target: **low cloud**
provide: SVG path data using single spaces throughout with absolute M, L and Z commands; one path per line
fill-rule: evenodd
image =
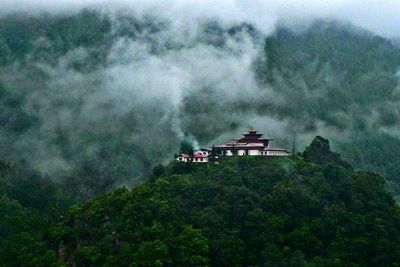
M 348 21 L 363 28 L 388 37 L 395 37 L 400 35 L 400 31 L 398 27 L 400 20 L 398 13 L 400 9 L 400 2 L 395 0 L 311 0 L 307 1 L 291 0 L 223 0 L 219 1 L 207 0 L 200 1 L 192 0 L 139 0 L 133 1 L 119 0 L 115 1 L 99 0 L 62 0 L 58 1 L 40 0 L 17 0 L 11 1 L 0 1 L 1 13 L 24 12 L 32 13 L 49 12 L 62 13 L 75 11 L 87 7 L 94 7 L 110 10 L 131 9 L 138 13 L 144 13 L 151 12 L 155 14 L 171 18 L 175 21 L 207 17 L 218 18 L 226 22 L 246 22 L 255 24 L 260 29 L 267 33 L 271 32 L 274 28 L 276 21 L 281 20 L 311 20 L 317 18 L 329 18 Z
M 18 12 L 40 13 L 45 11 L 54 14 L 74 13 L 85 7 L 95 7 L 111 20 L 111 33 L 106 44 L 90 47 L 75 47 L 60 56 L 54 56 L 51 51 L 52 43 L 42 36 L 34 44 L 36 50 L 43 46 L 43 59 L 37 60 L 34 55 L 28 55 L 24 62 L 16 62 L 0 70 L 0 81 L 10 88 L 19 88 L 24 99 L 23 110 L 36 119 L 34 125 L 18 136 L 1 136 L 1 143 L 16 159 L 24 159 L 35 168 L 56 178 L 71 174 L 77 176 L 91 172 L 96 177 L 106 176 L 121 183 L 131 182 L 141 175 L 148 173 L 152 165 L 170 160 L 179 147 L 179 143 L 186 134 L 195 138 L 194 142 L 204 145 L 223 142 L 240 134 L 249 127 L 255 127 L 280 141 L 280 145 L 290 147 L 293 133 L 306 124 L 301 116 L 297 122 L 286 117 L 276 115 L 271 109 L 274 105 L 283 107 L 288 103 L 295 103 L 298 97 L 319 98 L 315 95 L 304 96 L 300 90 L 286 98 L 268 86 L 259 82 L 255 76 L 254 65 L 257 59 L 263 58 L 264 38 L 274 30 L 277 22 L 292 23 L 306 23 L 316 17 L 327 17 L 348 20 L 385 36 L 395 36 L 398 30 L 391 26 L 399 19 L 388 11 L 385 19 L 377 20 L 367 13 L 373 8 L 377 9 L 381 5 L 376 1 L 276 1 L 239 1 L 229 0 L 217 1 L 139 0 L 133 3 L 121 1 L 115 2 L 89 0 L 48 2 L 44 1 L 17 1 L 11 5 L 8 1 L 0 4 L 3 13 Z M 298 137 L 298 143 L 305 144 L 316 134 L 336 135 L 333 129 L 321 122 L 315 122 L 315 129 Z M 305 82 L 301 77 L 293 77 L 288 84 L 282 76 L 282 88 L 292 91 L 295 84 L 301 90 Z M 323 80 L 336 79 L 328 69 L 315 72 Z M 95 56 L 104 54 L 104 62 L 84 69 Z M 395 8 L 397 3 L 388 1 L 384 9 Z M 135 31 L 128 34 L 117 34 L 127 29 Z M 314 93 L 324 96 L 325 90 Z

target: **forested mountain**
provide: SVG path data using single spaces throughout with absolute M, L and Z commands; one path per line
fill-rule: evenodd
M 379 172 L 389 180 L 393 191 L 398 192 L 400 158 L 397 153 L 400 145 L 398 121 L 400 116 L 398 73 L 400 62 L 400 50 L 391 41 L 354 27 L 337 22 L 316 21 L 305 31 L 297 32 L 280 27 L 274 35 L 266 39 L 265 47 L 266 59 L 259 64 L 257 73 L 263 82 L 269 85 L 286 100 L 275 107 L 274 113 L 281 117 L 293 119 L 294 131 L 312 131 L 330 132 L 334 145 L 354 166 Z
M 278 26 L 274 33 L 266 35 L 250 24 L 228 24 L 217 19 L 199 19 L 191 23 L 176 23 L 170 18 L 124 12 L 112 12 L 85 10 L 76 13 L 31 15 L 27 14 L 16 14 L 0 17 L 0 137 L 1 159 L 8 162 L 22 161 L 29 167 L 75 190 L 80 199 L 84 199 L 119 186 L 135 184 L 151 171 L 152 166 L 169 160 L 185 136 L 203 145 L 209 145 L 232 137 L 249 127 L 256 127 L 270 136 L 278 139 L 282 145 L 290 147 L 295 134 L 299 150 L 317 134 L 329 137 L 334 147 L 356 167 L 379 172 L 388 180 L 388 188 L 396 195 L 399 191 L 399 165 L 398 148 L 400 144 L 398 133 L 399 97 L 397 69 L 400 59 L 399 48 L 389 40 L 344 23 L 320 20 L 303 27 Z
M 303 25 L 278 24 L 274 32 L 266 32 L 249 23 L 233 23 L 210 17 L 181 22 L 173 17 L 131 12 L 89 9 L 78 12 L 0 15 L 0 218 L 0 266 L 100 266 L 270 266 L 398 266 L 400 237 L 399 210 L 392 197 L 400 195 L 399 79 L 400 51 L 398 43 L 343 22 L 319 20 Z M 250 127 L 255 127 L 287 148 L 295 147 L 301 152 L 316 134 L 328 137 L 334 149 L 342 155 L 331 152 L 327 141 L 319 136 L 303 153 L 290 158 L 267 160 L 256 158 L 235 158 L 207 166 L 168 164 L 182 141 L 188 145 L 209 145 L 228 140 Z
M 384 178 L 370 172 L 356 171 L 336 153 L 330 151 L 328 140 L 317 137 L 303 153 L 294 157 L 269 159 L 253 157 L 236 157 L 224 160 L 220 164 L 200 165 L 192 163 L 173 163 L 166 167 L 158 166 L 148 181 L 130 190 L 123 188 L 108 194 L 99 195 L 86 203 L 71 206 L 64 216 L 51 220 L 52 225 L 41 223 L 36 214 L 41 207 L 24 207 L 12 198 L 16 195 L 3 196 L 1 212 L 8 218 L 1 221 L 2 247 L 0 259 L 4 266 L 226 266 L 396 266 L 400 258 L 400 211 L 389 193 L 384 190 Z M 39 214 L 47 214 L 48 209 Z

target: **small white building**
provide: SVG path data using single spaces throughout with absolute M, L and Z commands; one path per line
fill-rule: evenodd
M 211 153 L 211 149 L 209 149 L 209 150 L 205 148 L 200 150 L 194 151 L 193 155 L 185 154 L 182 153 L 177 155 L 176 160 L 176 161 L 181 162 L 185 162 L 204 163 L 208 163 Z
M 176 158 L 176 161 L 181 162 L 189 162 L 190 158 L 191 157 L 187 154 L 178 154 Z
M 201 151 L 198 151 L 194 152 L 193 158 L 193 162 L 198 163 L 208 163 L 209 161 L 209 154 L 206 152 Z

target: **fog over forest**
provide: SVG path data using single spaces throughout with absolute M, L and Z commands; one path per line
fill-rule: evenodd
M 400 261 L 400 17 L 400 0 L 134 0 L 58 0 L 0 0 L 0 266 L 134 266 L 398 266 Z M 274 140 L 270 147 L 252 131 L 233 146 L 214 146 L 210 153 L 191 153 L 199 147 L 225 144 L 251 128 Z
M 400 143 L 398 133 L 399 100 L 398 71 L 400 53 L 395 41 L 400 32 L 395 27 L 400 19 L 392 10 L 400 10 L 400 4 L 389 0 L 385 6 L 381 1 L 252 1 L 175 1 L 136 1 L 132 3 L 121 1 L 112 4 L 100 1 L 59 1 L 55 4 L 47 1 L 21 1 L 1 3 L 0 32 L 0 83 L 2 132 L 0 142 L 2 160 L 21 161 L 55 180 L 71 178 L 88 181 L 86 186 L 97 185 L 102 192 L 119 185 L 133 185 L 156 164 L 169 162 L 179 149 L 180 142 L 187 138 L 201 145 L 212 145 L 236 137 L 251 127 L 255 127 L 282 146 L 291 148 L 294 135 L 297 149 L 301 150 L 318 134 L 331 139 L 333 146 L 355 165 L 381 172 L 392 184 L 400 170 L 385 158 L 372 160 L 369 155 L 377 150 L 390 157 Z M 386 11 L 384 19 L 370 14 L 379 9 Z M 382 148 L 381 142 L 386 142 L 388 148 Z

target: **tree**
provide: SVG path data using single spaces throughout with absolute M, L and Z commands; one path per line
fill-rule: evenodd
M 204 237 L 200 229 L 194 229 L 190 226 L 186 226 L 177 238 L 177 252 L 178 256 L 177 261 L 180 266 L 208 266 L 209 262 L 209 256 L 208 258 L 209 250 L 208 241 L 206 237 Z
M 161 164 L 158 165 L 153 168 L 153 175 L 156 177 L 158 177 L 164 174 L 166 170 L 164 166 Z
M 181 140 L 180 149 L 180 153 L 188 154 L 189 155 L 193 155 L 193 151 L 194 151 L 192 143 L 187 140 L 183 140 L 182 142 Z
M 135 252 L 134 257 L 134 261 L 131 265 L 135 267 L 141 267 L 141 266 L 145 267 L 149 266 L 160 267 L 164 265 L 169 262 L 168 253 L 168 247 L 163 241 L 159 240 L 152 241 L 147 241 L 140 244 L 139 249 Z

